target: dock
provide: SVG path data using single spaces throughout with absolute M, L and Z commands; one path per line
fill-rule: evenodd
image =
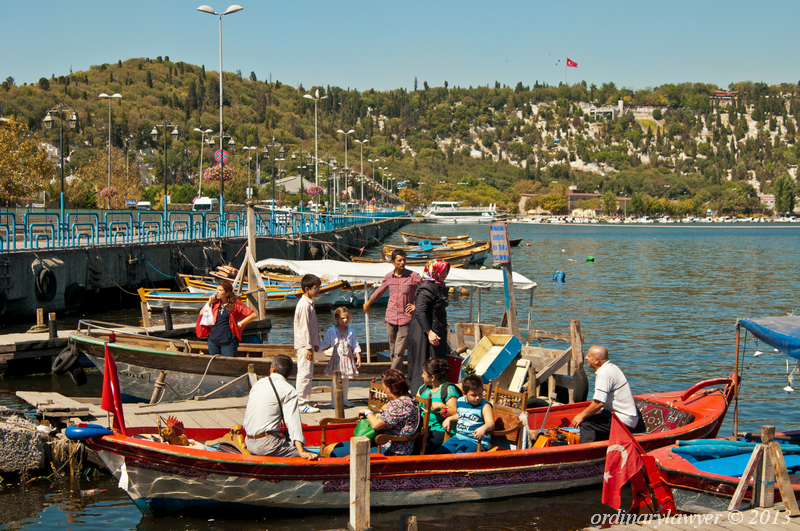
M 742 511 L 729 511 L 704 514 L 678 514 L 660 517 L 652 514 L 639 515 L 614 513 L 606 515 L 595 514 L 592 518 L 593 527 L 586 528 L 582 531 L 598 531 L 602 530 L 621 531 L 640 531 L 644 530 L 679 531 L 800 531 L 800 519 L 790 517 L 780 504 L 773 508 L 755 508 Z

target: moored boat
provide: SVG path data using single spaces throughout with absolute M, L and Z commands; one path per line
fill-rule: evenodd
M 87 440 L 140 510 L 147 515 L 157 515 L 205 512 L 215 514 L 232 510 L 247 510 L 266 515 L 275 509 L 298 510 L 345 510 L 350 507 L 350 457 L 324 458 L 317 461 L 294 458 L 264 457 L 221 452 L 205 446 L 190 447 L 174 446 L 153 440 L 154 428 L 129 428 L 127 437 L 117 433 Z M 374 507 L 401 507 L 493 499 L 595 485 L 602 482 L 608 441 L 591 443 L 463 454 L 394 456 L 372 455 L 370 459 L 370 504 Z M 708 389 L 721 380 L 700 383 L 685 391 L 649 394 L 637 397 L 637 403 L 644 416 L 652 413 L 647 433 L 635 437 L 646 450 L 652 450 L 678 440 L 716 435 L 730 400 L 731 381 L 726 381 L 721 391 Z M 572 418 L 586 407 L 583 403 L 528 410 L 529 424 L 553 428 L 569 425 Z M 325 432 L 327 443 L 346 441 L 352 436 L 355 423 L 329 426 Z M 225 435 L 225 429 L 187 429 L 186 437 L 204 443 Z M 317 425 L 304 425 L 307 447 L 321 445 L 322 429 Z
M 417 235 L 401 231 L 400 234 L 406 244 L 416 244 L 420 241 L 425 240 L 430 240 L 433 245 L 443 245 L 457 241 L 470 240 L 470 234 L 451 236 L 447 236 L 434 239 L 429 236 Z
M 678 510 L 694 513 L 702 513 L 727 510 L 747 465 L 756 442 L 760 441 L 760 434 L 738 434 L 738 417 L 734 418 L 734 430 L 737 440 L 725 439 L 712 439 L 694 442 L 698 445 L 686 446 L 671 445 L 649 453 L 655 458 L 663 482 L 671 489 Z M 772 347 L 794 361 L 800 363 L 800 315 L 755 319 L 740 319 L 737 324 L 737 361 L 736 368 L 738 373 L 739 335 L 742 327 L 758 340 Z M 793 446 L 791 456 L 786 446 L 785 464 L 791 478 L 791 487 L 796 497 L 800 497 L 800 480 L 796 474 L 800 472 L 800 431 L 779 433 L 775 439 Z M 743 501 L 751 500 L 753 488 L 752 481 L 745 491 Z M 780 492 L 775 484 L 775 500 L 781 500 Z

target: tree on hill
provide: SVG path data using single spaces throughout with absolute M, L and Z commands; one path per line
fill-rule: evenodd
M 46 183 L 54 174 L 54 167 L 48 162 L 46 153 L 40 149 L 37 136 L 28 137 L 29 129 L 27 125 L 18 121 L 12 116 L 0 122 L 0 198 L 12 200 L 34 196 L 45 187 Z
M 774 185 L 775 207 L 775 211 L 781 213 L 789 213 L 793 212 L 795 205 L 797 189 L 794 179 L 788 174 L 783 174 L 776 179 Z

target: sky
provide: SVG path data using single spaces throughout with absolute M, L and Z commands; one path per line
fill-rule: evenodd
M 400 2 L 354 0 L 349 2 L 238 0 L 244 10 L 222 17 L 223 69 L 295 86 L 334 86 L 362 90 L 389 90 L 402 87 L 413 91 L 415 77 L 420 85 L 462 87 L 485 85 L 532 85 L 537 81 L 557 86 L 558 82 L 600 84 L 607 82 L 636 90 L 669 83 L 704 82 L 726 88 L 735 81 L 775 83 L 800 81 L 800 42 L 797 38 L 800 4 L 797 0 L 749 2 L 742 0 L 674 0 L 667 2 L 620 0 L 516 0 L 408 0 Z M 0 0 L 0 81 L 12 76 L 18 85 L 103 64 L 140 57 L 168 56 L 171 61 L 203 65 L 210 71 L 219 71 L 219 17 L 197 11 L 203 0 L 141 0 L 121 2 L 34 0 Z M 225 11 L 230 3 L 211 4 L 214 11 Z M 579 66 L 565 71 L 567 56 Z

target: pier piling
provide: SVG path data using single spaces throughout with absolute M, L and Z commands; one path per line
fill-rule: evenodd
M 370 523 L 370 440 L 365 437 L 352 437 L 351 442 L 350 485 L 350 517 L 348 529 L 352 531 L 365 531 L 371 528 Z
M 162 304 L 162 309 L 164 320 L 164 324 L 165 330 L 173 330 L 173 324 L 170 303 L 165 300 Z
M 48 317 L 49 317 L 48 323 L 49 335 L 49 339 L 57 339 L 58 337 L 56 314 L 57 313 L 51 312 Z

